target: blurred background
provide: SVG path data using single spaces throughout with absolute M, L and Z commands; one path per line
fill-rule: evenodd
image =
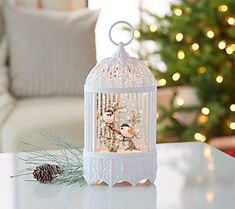
M 235 62 L 235 2 L 231 0 L 133 0 L 126 1 L 94 0 L 8 0 L 1 3 L 2 11 L 6 2 L 12 6 L 31 11 L 24 15 L 22 11 L 2 12 L 0 57 L 1 61 L 1 129 L 1 152 L 21 151 L 20 139 L 27 139 L 31 142 L 41 143 L 41 138 L 37 134 L 41 132 L 61 133 L 78 146 L 82 146 L 83 136 L 83 111 L 82 86 L 90 69 L 96 62 L 112 55 L 116 48 L 109 40 L 108 33 L 110 27 L 116 20 L 125 20 L 131 23 L 135 29 L 135 40 L 126 49 L 131 55 L 142 59 L 155 75 L 158 85 L 157 142 L 178 142 L 191 141 L 206 142 L 235 157 Z M 43 75 L 39 73 L 46 69 L 57 69 L 69 65 L 72 69 L 81 67 L 85 75 L 77 75 L 68 70 L 65 78 L 62 69 L 54 74 L 48 74 L 46 70 Z M 61 23 L 66 19 L 61 18 L 59 13 L 83 13 L 87 8 L 92 12 L 83 16 L 77 16 L 77 23 L 71 19 L 66 26 Z M 35 38 L 32 31 L 37 30 L 39 24 L 48 26 L 41 35 L 42 40 L 46 39 L 47 43 L 41 52 L 35 42 L 41 43 L 39 38 Z M 121 27 L 116 33 L 115 40 L 123 40 L 129 37 L 129 32 Z M 73 48 L 73 52 L 78 57 L 69 56 L 71 49 L 68 39 L 75 42 L 77 37 L 82 43 Z M 64 79 L 59 83 L 61 87 L 65 85 L 68 90 L 58 91 L 57 83 L 52 83 L 60 74 Z M 50 61 L 56 58 L 51 56 L 51 46 L 55 51 L 61 62 Z M 25 34 L 27 30 L 21 31 L 17 29 L 16 24 L 28 29 L 32 35 Z M 37 73 L 32 73 L 31 77 L 23 69 L 33 68 Z M 35 83 L 40 82 L 33 79 L 39 78 L 45 82 L 35 87 Z M 53 32 L 48 29 L 60 24 L 62 28 L 55 28 Z M 95 28 L 95 36 L 87 36 L 87 33 L 92 34 Z M 84 40 L 89 41 L 89 45 L 83 46 Z M 21 86 L 29 80 L 33 81 L 29 84 Z M 81 58 L 85 56 L 89 58 L 85 61 Z M 15 40 L 23 40 L 24 44 L 20 43 Z M 13 36 L 13 32 L 17 32 L 17 37 Z M 42 17 L 44 12 L 48 19 Z M 80 62 L 76 59 L 81 55 Z M 77 80 L 71 79 L 77 76 Z M 43 60 L 41 54 L 45 56 Z M 64 80 L 68 81 L 64 85 Z

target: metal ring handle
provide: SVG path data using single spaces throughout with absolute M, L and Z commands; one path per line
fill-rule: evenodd
M 112 38 L 111 32 L 112 34 L 112 29 L 118 24 L 123 24 L 127 25 L 130 29 L 131 35 L 130 40 L 124 43 L 120 42 L 124 45 L 122 46 L 125 46 L 131 43 L 131 42 L 134 38 L 134 30 L 132 26 L 129 22 L 125 21 L 118 21 L 114 23 L 110 28 L 109 33 L 109 37 L 111 41 L 113 44 L 118 46 L 120 43 L 115 42 Z

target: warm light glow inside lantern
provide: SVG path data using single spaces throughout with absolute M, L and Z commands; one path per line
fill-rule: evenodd
M 143 62 L 135 58 L 129 56 L 123 47 L 132 41 L 134 34 L 132 26 L 128 23 L 123 21 L 119 21 L 112 26 L 109 33 L 111 41 L 118 46 L 118 50 L 113 57 L 104 59 L 93 68 L 86 79 L 85 88 L 85 130 L 84 167 L 84 176 L 88 184 L 92 184 L 98 181 L 103 181 L 111 186 L 120 181 L 127 181 L 133 185 L 143 179 L 147 179 L 153 182 L 156 174 L 156 81 L 152 73 Z M 114 42 L 111 35 L 112 29 L 117 23 L 123 23 L 128 25 L 131 29 L 132 35 L 131 40 L 127 43 L 118 43 Z
M 111 93 L 97 93 L 97 122 L 96 126 L 97 130 L 96 136 L 98 137 L 98 143 L 96 143 L 96 151 L 103 152 L 134 152 L 148 151 L 148 143 L 147 139 L 148 135 L 148 114 L 151 114 L 146 111 L 145 113 L 148 97 L 148 93 L 142 93 L 119 93 L 115 94 Z

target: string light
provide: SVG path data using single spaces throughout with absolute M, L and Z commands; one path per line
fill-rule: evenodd
M 209 171 L 213 171 L 214 169 L 214 163 L 213 162 L 209 162 L 208 165 L 208 169 Z
M 214 37 L 214 32 L 212 30 L 208 30 L 210 31 L 207 31 L 207 37 L 211 39 Z
M 181 33 L 177 33 L 175 38 L 177 42 L 178 41 L 179 42 L 183 40 L 183 34 Z
M 214 198 L 214 194 L 212 192 L 208 192 L 206 195 L 206 199 L 208 203 L 209 203 L 213 202 Z
M 230 55 L 231 54 L 233 53 L 233 48 L 230 46 L 229 45 L 226 49 L 226 53 Z
M 180 79 L 181 75 L 179 72 L 177 72 L 173 74 L 172 77 L 173 82 L 174 81 L 178 81 Z
M 192 49 L 195 51 L 199 49 L 199 44 L 195 43 L 193 44 L 192 45 Z
M 202 66 L 197 69 L 197 70 L 199 74 L 204 74 L 205 73 L 207 69 L 203 66 Z
M 233 50 L 234 52 L 235 50 L 235 44 L 231 44 L 230 46 Z
M 220 41 L 218 44 L 218 48 L 222 50 L 225 49 L 226 45 L 226 42 L 224 41 Z
M 204 149 L 204 154 L 205 158 L 209 159 L 212 155 L 212 153 L 211 148 L 207 147 Z
M 230 122 L 229 124 L 229 128 L 232 130 L 235 130 L 235 122 Z
M 198 132 L 194 134 L 194 137 L 196 141 L 198 141 L 202 142 L 206 141 L 206 136 Z
M 175 8 L 174 10 L 174 14 L 177 16 L 181 16 L 182 14 L 182 10 L 178 8 Z
M 216 77 L 216 82 L 218 83 L 222 83 L 223 81 L 223 76 L 219 75 Z
M 184 104 L 184 100 L 182 98 L 178 98 L 177 101 L 178 106 L 183 106 Z
M 228 10 L 228 6 L 224 4 L 223 5 L 219 5 L 218 7 L 218 11 L 221 12 L 226 12 Z
M 179 57 L 177 58 L 181 60 L 185 58 L 185 54 L 183 50 L 179 50 L 177 56 Z
M 198 118 L 198 122 L 201 124 L 203 124 L 207 122 L 208 121 L 208 117 L 205 115 L 200 115 Z
M 235 21 L 235 19 L 233 17 L 229 17 L 227 20 L 228 24 L 230 25 L 234 25 Z
M 209 108 L 205 107 L 204 106 L 201 110 L 201 113 L 205 115 L 208 115 L 210 112 Z
M 134 36 L 137 40 L 138 39 L 142 36 L 141 35 L 140 31 L 136 30 L 134 32 Z
M 167 82 L 166 79 L 160 79 L 159 82 L 160 87 L 161 86 L 165 86 Z
M 153 24 L 152 26 L 151 24 L 149 28 L 150 32 L 156 32 L 157 30 L 157 26 Z
M 230 106 L 230 110 L 233 112 L 235 112 L 235 104 L 231 104 Z

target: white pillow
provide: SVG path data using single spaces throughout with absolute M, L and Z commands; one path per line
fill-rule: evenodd
M 4 12 L 5 19 L 7 26 L 7 31 L 10 49 L 10 68 L 11 90 L 12 94 L 17 97 L 38 96 L 58 96 L 81 95 L 83 92 L 83 86 L 87 75 L 90 70 L 96 63 L 95 38 L 95 27 L 98 15 L 98 11 L 91 11 L 86 9 L 71 13 L 71 12 L 46 11 L 36 10 L 29 10 L 21 8 L 9 7 L 5 7 Z

